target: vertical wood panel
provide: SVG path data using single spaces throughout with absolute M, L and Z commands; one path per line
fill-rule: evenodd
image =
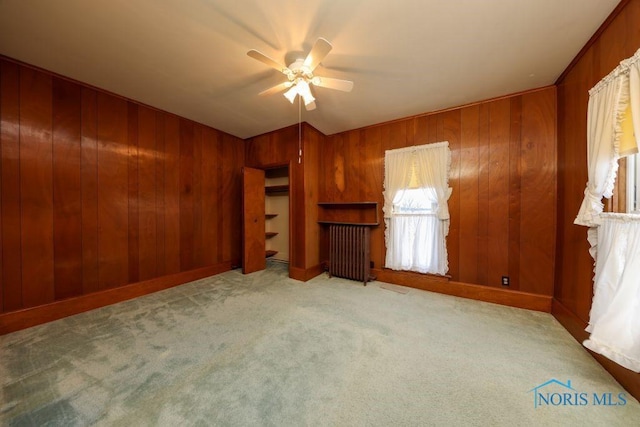
M 139 281 L 139 201 L 138 152 L 138 107 L 135 103 L 128 102 L 128 135 L 127 139 L 128 147 L 128 250 L 129 257 L 128 262 L 129 267 L 128 280 L 129 283 L 134 283 Z
M 84 87 L 82 91 L 81 110 L 82 119 L 81 130 L 81 198 L 82 220 L 82 259 L 83 291 L 84 295 L 99 290 L 98 269 L 98 159 L 97 134 L 97 95 L 95 91 Z
M 460 282 L 473 283 L 478 283 L 478 223 L 479 187 L 478 170 L 479 160 L 478 155 L 479 133 L 479 121 L 480 107 L 476 105 L 462 109 L 461 114 L 460 174 L 460 202 L 458 211 L 450 210 L 452 216 L 459 216 L 460 222 L 459 277 Z
M 479 118 L 479 127 L 478 131 L 479 137 L 478 160 L 478 283 L 482 285 L 488 285 L 489 279 L 489 226 L 488 228 L 490 212 L 489 193 L 490 150 L 490 104 L 484 103 L 480 105 Z
M 443 134 L 442 139 L 449 142 L 449 146 L 451 151 L 451 164 L 449 180 L 449 186 L 452 190 L 451 196 L 447 203 L 452 212 L 459 212 L 460 202 L 460 143 L 461 121 L 461 109 L 457 109 L 444 113 L 442 118 Z M 450 215 L 450 225 L 449 234 L 446 240 L 447 245 L 449 269 L 448 273 L 454 280 L 459 281 L 460 257 L 460 215 Z
M 522 130 L 522 211 L 520 265 L 522 276 L 521 289 L 528 292 L 553 295 L 554 250 L 555 242 L 555 217 L 548 213 L 553 212 L 556 201 L 556 139 L 555 135 L 556 93 L 554 89 L 523 95 L 522 100 L 523 121 Z
M 194 157 L 194 125 L 192 121 L 180 120 L 179 172 L 180 186 L 179 202 L 180 222 L 180 271 L 186 271 L 192 269 L 194 265 L 194 200 L 193 193 Z
M 22 291 L 21 238 L 20 183 L 20 114 L 19 69 L 17 65 L 0 60 L 1 71 L 0 76 L 0 130 L 2 161 L 1 173 L 2 177 L 1 183 L 2 243 L 2 277 L 3 311 L 9 311 L 23 308 Z
M 573 224 L 580 205 L 587 180 L 586 142 L 588 91 L 601 78 L 611 71 L 619 62 L 633 54 L 640 44 L 640 0 L 631 0 L 621 4 L 618 15 L 604 28 L 595 42 L 564 74 L 558 85 L 557 107 L 558 111 L 558 129 L 557 220 L 557 230 L 554 296 L 569 312 L 577 317 L 584 325 L 588 322 L 593 292 L 593 260 L 588 252 L 587 229 Z M 640 390 L 640 375 L 628 371 L 612 370 L 604 365 L 628 390 Z M 546 132 L 548 124 L 541 120 L 537 120 L 523 127 L 535 137 L 535 132 Z M 534 145 L 526 155 L 527 161 L 533 165 L 542 161 L 538 146 Z M 526 245 L 521 256 L 535 256 L 541 247 Z M 523 199 L 523 244 L 534 236 L 524 236 L 526 207 Z M 545 245 L 545 242 L 535 242 L 536 245 Z M 541 285 L 530 283 L 531 288 Z M 523 101 L 523 113 L 527 105 Z M 542 186 L 550 186 L 544 180 Z M 577 340 L 584 338 L 574 334 Z M 531 271 L 536 275 L 545 273 Z M 526 221 L 535 221 L 533 216 Z M 543 282 L 548 279 L 537 277 Z M 539 212 L 531 214 L 537 216 Z
M 127 141 L 128 133 L 128 107 L 126 101 L 107 94 L 97 93 L 97 108 L 98 118 L 97 125 L 98 147 L 98 273 L 100 289 L 120 286 L 128 283 L 129 271 L 129 248 L 128 235 L 129 203 L 128 160 L 129 150 Z
M 156 205 L 155 209 L 156 217 L 156 261 L 157 276 L 161 276 L 165 274 L 166 269 L 165 262 L 165 164 L 166 160 L 165 137 L 165 114 L 157 111 L 156 116 L 156 148 L 158 155 L 156 158 Z
M 520 231 L 521 223 L 521 147 L 522 109 L 522 96 L 511 97 L 511 116 L 510 135 L 509 158 L 509 230 L 508 234 L 509 242 L 509 260 L 508 275 L 510 279 L 510 289 L 516 290 L 520 289 L 520 257 L 520 245 L 521 235 Z M 531 194 L 539 195 L 535 189 Z
M 82 214 L 81 181 L 81 87 L 74 83 L 56 78 L 53 81 L 53 183 L 54 213 L 54 261 L 55 299 L 62 299 L 83 294 L 82 262 Z
M 3 255 L 2 244 L 2 220 L 1 222 L 2 214 L 2 162 L 0 156 L 0 314 L 4 312 L 4 297 L 3 268 L 3 263 L 2 259 Z M 3 104 L 2 97 L 2 65 L 3 61 L 0 59 L 0 154 L 1 156 L 2 140 L 3 142 L 2 131 L 2 126 L 3 122 L 2 115 L 2 108 Z
M 178 272 L 182 258 L 185 270 L 240 258 L 240 226 L 239 171 L 244 161 L 244 145 L 242 140 L 225 134 L 228 152 L 221 152 L 221 132 L 198 124 L 44 72 L 0 59 L 0 215 L 0 312 L 14 311 Z M 270 157 L 279 155 L 277 148 L 286 148 L 286 154 L 291 155 L 288 144 L 296 128 L 291 128 L 268 150 Z M 184 143 L 181 165 L 180 124 L 191 133 L 183 134 Z M 224 164 L 227 179 L 223 186 L 221 177 Z M 205 133 L 213 146 L 204 148 Z M 181 235 L 181 219 L 185 227 Z
M 362 176 L 360 140 L 360 131 L 356 130 L 357 131 L 350 131 L 345 134 L 346 153 L 345 158 L 346 190 L 345 195 L 347 200 L 362 200 L 361 196 L 362 188 L 365 183 Z
M 169 114 L 164 114 L 164 139 L 165 153 L 164 176 L 164 210 L 165 214 L 164 221 L 164 236 L 165 274 L 176 273 L 180 271 L 180 179 L 180 139 L 179 118 Z
M 232 161 L 234 154 L 234 150 L 232 145 L 233 141 L 223 135 L 221 142 L 222 157 L 226 160 L 222 163 L 221 177 L 221 190 L 223 199 L 220 223 L 221 227 L 219 230 L 223 238 L 222 256 L 224 261 L 232 258 L 233 247 L 231 240 L 233 233 L 231 229 L 233 210 L 233 205 L 232 201 L 234 197 L 238 198 L 239 194 L 234 194 L 233 181 L 233 165 Z
M 205 128 L 203 136 L 202 155 L 202 190 L 203 194 L 202 203 L 203 235 L 204 245 L 206 249 L 204 255 L 204 262 L 208 265 L 214 264 L 222 261 L 221 252 L 222 243 L 221 233 L 218 232 L 218 227 L 221 222 L 219 215 L 223 201 L 220 189 L 220 172 L 221 168 L 220 153 L 220 133 L 210 128 Z
M 22 226 L 21 230 L 22 248 L 22 287 L 24 307 L 31 307 L 54 301 L 55 296 L 54 281 L 53 218 L 52 111 L 52 77 L 23 66 L 20 71 L 20 177 Z
M 202 189 L 202 159 L 204 126 L 196 124 L 194 131 L 193 156 L 193 183 L 192 187 L 193 197 L 193 268 L 202 267 L 206 265 L 204 259 L 203 220 L 202 209 L 204 196 Z
M 363 198 L 367 201 L 378 201 L 379 218 L 384 222 L 382 208 L 384 201 L 382 190 L 384 185 L 384 151 L 382 147 L 381 130 L 379 126 L 368 128 L 363 131 L 363 137 L 366 147 L 363 154 L 365 156 L 366 172 L 366 180 L 369 184 Z M 373 261 L 375 268 L 381 268 L 384 264 L 385 251 L 384 230 L 384 226 L 382 223 L 380 226 L 371 228 L 371 261 Z
M 245 162 L 244 157 L 244 145 L 242 141 L 237 138 L 224 133 L 223 140 L 229 141 L 226 143 L 231 145 L 233 150 L 233 154 L 231 158 L 232 162 L 231 201 L 232 201 L 231 212 L 231 234 L 229 237 L 231 244 L 231 255 L 226 260 L 231 261 L 240 259 L 242 247 L 241 218 L 242 207 L 241 198 L 242 191 L 241 180 L 241 169 Z M 295 157 L 295 149 L 293 155 Z M 293 250 L 297 249 L 294 246 Z
M 148 108 L 140 106 L 138 110 L 138 173 L 139 195 L 138 200 L 139 248 L 139 279 L 144 281 L 158 276 L 157 269 L 157 218 L 156 214 L 157 202 L 157 190 L 156 186 L 157 176 L 156 166 L 161 156 L 156 147 L 156 112 Z
M 321 134 L 313 128 L 305 124 L 303 131 L 303 140 L 305 156 L 304 185 L 305 215 L 305 263 L 304 268 L 310 268 L 316 266 L 320 263 L 319 250 L 319 234 L 318 213 L 318 196 L 319 158 L 321 147 Z
M 501 286 L 501 276 L 508 276 L 508 261 L 509 255 L 508 251 L 509 213 L 509 146 L 510 124 L 510 102 L 507 98 L 490 103 L 490 109 L 489 186 L 488 191 L 490 212 L 488 222 L 488 233 L 489 237 L 488 246 L 488 266 L 489 272 L 487 284 L 491 286 Z

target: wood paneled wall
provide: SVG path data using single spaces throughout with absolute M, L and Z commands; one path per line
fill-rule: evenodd
M 295 125 L 251 138 L 245 141 L 246 145 L 245 157 L 247 167 L 263 168 L 278 165 L 289 165 L 290 201 L 292 205 L 292 215 L 290 219 L 290 229 L 291 243 L 289 264 L 290 276 L 299 280 L 307 280 L 321 272 L 319 263 L 318 242 L 319 227 L 317 223 L 318 180 L 317 168 L 319 153 L 319 148 L 323 143 L 325 136 L 307 123 L 300 125 Z M 302 155 L 299 162 L 299 151 L 301 147 Z
M 583 330 L 588 321 L 593 291 L 593 260 L 588 252 L 589 246 L 586 240 L 587 228 L 573 224 L 583 198 L 583 194 L 587 179 L 587 153 L 586 142 L 588 91 L 623 60 L 633 55 L 640 47 L 640 0 L 624 0 L 617 8 L 558 81 L 558 139 L 559 143 L 558 158 L 559 167 L 558 178 L 558 230 L 555 290 L 555 298 L 562 307 L 558 313 L 554 312 L 563 323 L 580 341 L 587 336 Z M 640 397 L 640 375 L 632 373 L 606 360 L 598 358 L 635 397 Z
M 168 275 L 240 259 L 240 171 L 244 161 L 244 141 L 213 129 L 35 69 L 0 58 L 0 133 L 1 137 L 0 190 L 0 312 L 14 311 Z
M 340 202 L 377 201 L 382 219 L 384 158 L 385 150 L 449 140 L 452 157 L 450 184 L 453 190 L 449 203 L 451 222 L 447 244 L 449 260 L 449 276 L 455 281 L 501 288 L 501 276 L 510 276 L 510 289 L 545 295 L 553 295 L 556 198 L 556 92 L 554 86 L 543 89 L 437 113 L 429 114 L 333 135 L 327 138 L 320 157 L 319 200 Z M 378 269 L 383 267 L 385 254 L 384 229 L 382 225 L 371 230 L 372 260 Z M 320 255 L 323 260 L 326 256 L 324 249 Z

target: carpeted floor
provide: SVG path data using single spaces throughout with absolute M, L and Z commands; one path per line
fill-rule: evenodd
M 640 404 L 622 389 L 550 315 L 414 290 L 404 294 L 381 288 L 379 281 L 365 287 L 355 282 L 322 276 L 305 283 L 287 278 L 286 266 L 272 263 L 266 271 L 244 276 L 237 270 L 133 300 L 0 337 L 0 425 L 136 425 L 330 426 L 499 425 L 566 425 L 623 426 L 636 425 L 640 419 Z M 557 381 L 531 391 L 553 379 Z

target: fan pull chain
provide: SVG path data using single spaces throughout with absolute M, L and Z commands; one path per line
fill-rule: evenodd
M 301 96 L 298 96 L 299 123 L 298 136 L 298 164 L 301 164 L 302 150 L 302 137 L 301 132 L 302 134 L 301 125 L 301 105 L 302 101 L 301 100 Z

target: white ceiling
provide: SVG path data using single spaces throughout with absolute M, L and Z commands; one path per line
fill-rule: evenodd
M 256 49 L 287 65 L 297 58 L 304 57 L 318 37 L 325 37 L 334 47 L 314 74 L 355 81 L 351 94 L 315 87 L 317 110 L 302 113 L 302 120 L 329 134 L 552 84 L 620 1 L 614 0 L 165 0 L 0 0 L 0 53 L 245 138 L 298 123 L 298 104 L 291 105 L 281 94 L 260 97 L 256 94 L 285 80 L 285 76 L 246 55 L 247 50 Z

